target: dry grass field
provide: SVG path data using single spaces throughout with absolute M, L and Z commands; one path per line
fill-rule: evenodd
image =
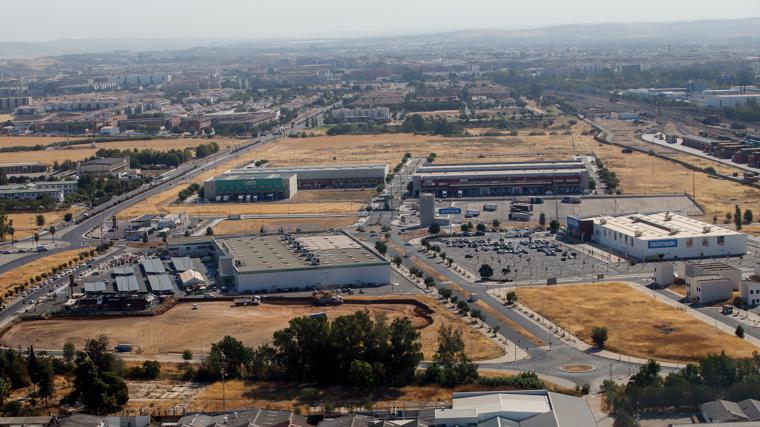
M 34 221 L 35 221 L 37 213 L 13 213 L 8 214 L 8 218 L 13 221 L 13 225 L 16 231 L 14 237 L 17 240 L 33 235 L 37 228 Z M 50 225 L 55 224 L 59 225 L 63 220 L 66 213 L 70 213 L 75 214 L 83 210 L 84 208 L 80 206 L 74 206 L 68 209 L 55 211 L 42 212 L 46 220 L 45 226 L 43 226 L 43 229 L 47 229 Z
M 653 193 L 692 192 L 692 178 L 695 184 L 697 201 L 706 209 L 705 219 L 717 214 L 720 218 L 737 203 L 760 210 L 760 190 L 713 178 L 704 173 L 695 173 L 670 161 L 653 157 L 643 153 L 624 154 L 619 147 L 599 144 L 589 135 L 580 135 L 590 127 L 583 122 L 573 126 L 573 135 L 528 135 L 529 130 L 521 130 L 518 136 L 498 136 L 446 137 L 404 134 L 322 136 L 310 138 L 287 138 L 245 154 L 201 175 L 195 182 L 200 182 L 229 168 L 246 164 L 256 159 L 268 159 L 273 167 L 284 166 L 385 163 L 393 167 L 406 152 L 423 157 L 432 152 L 438 153 L 437 163 L 455 163 L 550 159 L 565 159 L 574 154 L 597 154 L 609 168 L 617 173 L 624 193 Z M 221 212 L 230 209 L 230 213 L 288 213 L 281 202 L 276 204 L 262 203 L 231 208 L 226 205 L 210 205 L 200 208 L 202 212 Z M 184 185 L 151 198 L 137 206 L 135 212 L 170 212 L 176 210 L 170 205 Z M 303 207 L 292 204 L 290 212 L 317 213 L 319 207 L 310 205 L 304 198 L 321 198 L 326 202 L 336 194 L 317 195 L 304 191 L 297 195 L 304 203 Z M 673 154 L 673 157 L 706 166 L 713 163 L 686 154 Z M 357 205 L 332 205 L 333 212 L 359 209 Z M 714 165 L 721 171 L 730 172 L 730 168 Z M 561 125 L 563 118 L 557 118 L 557 123 Z M 261 208 L 271 205 L 275 208 Z
M 29 279 L 44 272 L 49 272 L 50 269 L 63 263 L 77 258 L 80 252 L 90 250 L 90 248 L 78 248 L 74 249 L 58 252 L 31 262 L 19 268 L 14 269 L 0 275 L 0 296 L 3 295 L 16 284 L 22 284 Z
M 758 349 L 746 341 L 718 330 L 680 310 L 665 304 L 625 284 L 612 282 L 583 285 L 519 288 L 518 293 L 519 301 L 564 328 L 587 343 L 591 343 L 591 331 L 594 326 L 606 326 L 610 332 L 606 346 L 609 350 L 632 356 L 679 362 L 694 361 L 708 354 L 724 351 L 735 357 L 750 357 Z
M 92 156 L 101 148 L 122 149 L 144 149 L 151 148 L 157 150 L 167 151 L 171 149 L 181 149 L 195 146 L 213 141 L 217 142 L 221 148 L 226 148 L 240 143 L 241 141 L 235 139 L 219 138 L 215 139 L 186 138 L 180 139 L 143 140 L 139 141 L 118 141 L 97 143 L 94 149 L 89 144 L 72 146 L 59 149 L 2 153 L 2 162 L 38 161 L 51 164 L 55 161 L 61 161 L 66 160 L 79 161 Z M 0 147 L 9 146 L 47 144 L 67 140 L 63 137 L 0 137 Z
M 342 216 L 340 217 L 311 217 L 254 219 L 232 220 L 225 220 L 213 227 L 215 235 L 247 233 L 257 233 L 261 230 L 262 226 L 267 230 L 277 230 L 280 228 L 287 230 L 295 229 L 297 227 L 304 231 L 326 230 L 332 228 L 342 228 L 355 224 L 358 220 L 358 216 Z
M 366 305 L 352 304 L 330 307 L 316 307 L 304 304 L 280 305 L 264 304 L 257 307 L 233 307 L 231 302 L 202 302 L 197 310 L 193 310 L 191 304 L 179 304 L 162 315 L 151 317 L 129 317 L 106 319 L 78 320 L 59 319 L 23 322 L 13 327 L 0 338 L 0 343 L 11 347 L 32 345 L 40 349 L 60 349 L 67 340 L 71 340 L 80 347 L 86 339 L 104 334 L 113 342 L 132 343 L 146 357 L 162 353 L 177 353 L 189 348 L 196 354 L 208 352 L 210 345 L 226 335 L 232 335 L 250 346 L 257 346 L 270 343 L 274 332 L 287 326 L 289 319 L 318 312 L 326 312 L 329 319 L 367 309 L 373 315 L 385 314 L 389 319 L 408 316 L 420 330 L 426 359 L 430 359 L 437 348 L 437 335 L 442 323 L 462 326 L 466 345 L 466 350 L 473 360 L 491 359 L 503 355 L 503 350 L 482 334 L 465 326 L 459 318 L 439 306 L 432 299 L 424 298 L 434 309 L 432 325 L 415 312 L 415 306 L 395 303 Z

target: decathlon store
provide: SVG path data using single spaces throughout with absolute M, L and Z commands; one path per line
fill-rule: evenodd
M 707 258 L 745 255 L 747 248 L 747 238 L 745 234 L 707 223 L 688 217 L 667 212 L 648 215 L 637 214 L 612 217 L 608 216 L 592 218 L 593 222 L 592 240 L 620 254 L 640 260 L 673 259 Z

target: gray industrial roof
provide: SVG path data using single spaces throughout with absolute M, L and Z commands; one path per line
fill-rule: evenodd
M 178 421 L 178 426 L 197 427 L 225 426 L 228 427 L 266 427 L 294 425 L 295 426 L 307 426 L 305 418 L 293 415 L 291 412 L 287 411 L 252 409 L 254 410 L 241 411 L 232 413 L 213 416 L 201 414 L 194 414 L 181 417 Z
M 129 266 L 125 266 L 117 267 L 113 268 L 111 272 L 115 276 L 133 275 L 134 273 L 134 267 L 130 265 Z
M 149 275 L 148 280 L 150 287 L 153 292 L 161 292 L 168 291 L 172 290 L 172 280 L 168 274 L 159 274 L 155 275 Z
M 118 292 L 137 292 L 139 289 L 139 285 L 136 276 L 116 276 L 116 287 Z
M 95 282 L 88 282 L 84 283 L 84 290 L 86 293 L 105 292 L 107 286 L 105 282 L 101 281 L 97 281 Z
M 288 269 L 299 269 L 312 268 L 311 262 L 305 254 L 283 239 L 284 235 L 249 235 L 216 239 L 222 251 L 233 257 L 236 267 L 240 271 L 256 271 L 261 272 Z M 388 263 L 387 261 L 364 246 L 350 236 L 335 232 L 307 233 L 293 234 L 292 238 L 296 241 L 314 257 L 318 258 L 320 267 L 331 266 L 345 266 Z
M 152 258 L 150 259 L 146 259 L 140 262 L 146 274 L 159 274 L 167 272 L 164 267 L 163 262 L 159 259 Z
M 193 260 L 189 257 L 172 257 L 171 262 L 175 271 L 182 272 L 188 270 L 193 269 Z
M 318 427 L 368 427 L 373 418 L 368 416 L 356 414 L 350 414 L 331 419 L 326 419 L 319 422 Z

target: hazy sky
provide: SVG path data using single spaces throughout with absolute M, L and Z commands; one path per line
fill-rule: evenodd
M 335 37 L 406 34 L 462 29 L 503 28 L 525 28 L 559 24 L 613 22 L 662 22 L 714 18 L 760 17 L 760 0 L 435 0 L 76 0 L 8 0 L 1 2 L 3 14 L 0 26 L 0 41 L 39 41 L 65 39 L 141 37 L 220 39 Z

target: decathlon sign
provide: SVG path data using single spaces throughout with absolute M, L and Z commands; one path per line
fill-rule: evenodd
M 652 249 L 661 248 L 670 248 L 677 247 L 677 240 L 675 239 L 665 239 L 661 240 L 653 240 L 648 242 L 648 248 Z

